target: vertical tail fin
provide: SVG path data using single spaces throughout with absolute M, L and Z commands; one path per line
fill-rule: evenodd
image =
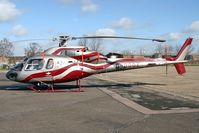
M 167 60 L 172 61 L 184 61 L 184 59 L 188 52 L 189 46 L 191 45 L 193 38 L 187 38 L 185 42 L 178 53 L 175 58 L 167 58 Z M 186 71 L 186 70 L 183 62 L 181 63 L 174 64 L 175 67 L 177 72 L 179 72 L 177 73 L 181 75 L 187 72 Z
M 193 38 L 187 38 L 187 39 L 181 48 L 177 55 L 174 59 L 174 60 L 179 61 L 183 61 L 185 57 L 186 56 L 190 45 L 191 45 Z

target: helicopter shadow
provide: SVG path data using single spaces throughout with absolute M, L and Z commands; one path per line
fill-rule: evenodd
M 0 90 L 13 91 L 31 91 L 31 90 L 30 88 L 34 86 L 31 84 L 12 84 L 10 85 L 0 86 Z M 65 89 L 70 90 L 78 88 L 76 85 L 54 85 L 53 89 L 58 90 L 63 90 Z M 41 90 L 45 90 L 49 89 L 47 87 L 41 88 L 37 88 L 33 87 L 36 89 Z
M 111 83 L 103 84 L 94 84 L 90 83 L 89 85 L 84 85 L 81 87 L 90 88 L 94 87 L 99 88 L 103 88 L 118 89 L 122 89 L 122 88 L 124 89 L 129 88 L 133 88 L 147 85 L 156 86 L 165 86 L 168 84 L 161 84 L 153 83 L 139 82 L 135 82 L 133 83 L 113 83 L 109 84 Z
M 90 83 L 85 85 L 86 84 L 81 85 L 81 88 L 100 88 L 117 89 L 121 89 L 134 88 L 147 85 L 164 86 L 167 84 L 148 83 L 142 82 L 136 82 L 134 83 L 113 83 L 109 84 L 111 83 L 103 84 L 94 84 Z M 15 91 L 28 91 L 32 90 L 29 88 L 33 85 L 31 84 L 12 84 L 10 85 L 5 85 L 1 86 L 0 84 L 0 90 Z M 79 87 L 75 85 L 61 84 L 55 84 L 53 87 L 53 89 L 58 90 L 70 90 L 79 89 Z M 45 90 L 48 88 L 37 88 L 41 90 Z
M 0 85 L 0 90 L 14 91 L 24 91 L 28 90 L 28 86 L 31 86 L 27 84 L 28 85 L 24 84 L 12 84 L 10 85 L 2 85 L 4 86 Z

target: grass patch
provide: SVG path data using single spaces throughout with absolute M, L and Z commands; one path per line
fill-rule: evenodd
M 8 71 L 8 69 L 6 69 L 0 68 L 0 72 L 4 71 Z
M 186 65 L 184 66 L 199 66 L 199 63 L 193 63 L 195 62 L 191 63 L 193 62 L 188 62 L 184 64 Z

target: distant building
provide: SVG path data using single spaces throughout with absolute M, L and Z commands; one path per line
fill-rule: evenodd
M 188 55 L 187 58 L 189 57 L 190 61 L 191 64 L 199 64 L 199 55 L 198 54 L 196 55 L 195 54 L 191 56 Z M 187 59 L 187 60 L 189 60 Z
M 0 64 L 9 64 L 9 59 L 6 57 L 0 56 Z
M 142 55 L 124 55 L 124 58 L 144 58 L 146 56 Z
M 195 55 L 194 53 L 193 58 L 193 60 L 198 61 L 199 61 L 199 54 Z
M 24 56 L 18 56 L 8 57 L 0 56 L 0 64 L 7 64 L 5 65 L 13 64 L 17 64 L 15 63 L 19 62 L 24 58 L 26 57 Z

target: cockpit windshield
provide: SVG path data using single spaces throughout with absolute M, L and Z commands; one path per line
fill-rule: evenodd
M 11 69 L 11 70 L 20 71 L 21 71 L 23 67 L 23 63 L 19 63 L 17 64 L 12 68 Z
M 44 62 L 42 59 L 30 59 L 27 63 L 26 67 L 25 68 L 26 71 L 29 71 L 38 70 L 42 69 Z
M 28 59 L 27 57 L 25 58 L 20 62 L 16 64 L 12 69 L 11 67 L 11 70 L 20 71 L 23 69 L 24 65 Z

